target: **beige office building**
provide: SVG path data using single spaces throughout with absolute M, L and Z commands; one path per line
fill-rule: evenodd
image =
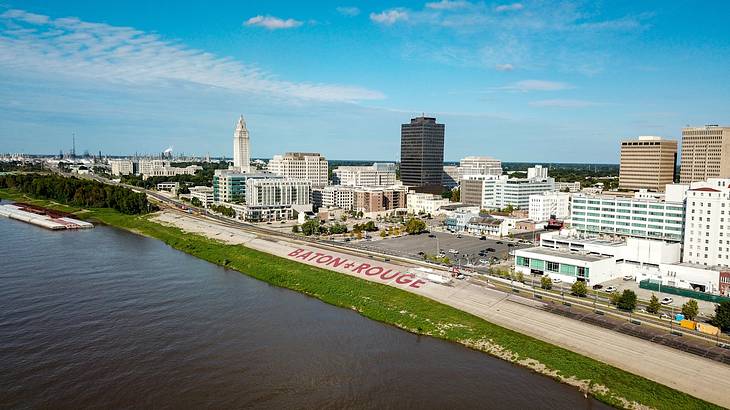
M 681 184 L 707 180 L 709 178 L 730 178 L 730 127 L 721 127 L 717 125 L 707 125 L 703 127 L 696 127 L 682 128 L 682 145 L 680 179 Z
M 650 136 L 641 136 L 637 139 L 625 140 L 621 142 L 619 188 L 631 190 L 647 189 L 652 191 L 663 192 L 666 184 L 670 184 L 674 182 L 677 158 L 677 141 L 664 139 L 660 137 Z

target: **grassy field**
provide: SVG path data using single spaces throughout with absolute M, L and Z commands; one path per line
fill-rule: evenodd
M 76 215 L 82 218 L 122 228 L 164 241 L 169 246 L 210 262 L 230 268 L 271 284 L 301 292 L 333 305 L 355 310 L 366 317 L 416 333 L 453 341 L 496 356 L 575 386 L 604 402 L 620 408 L 697 409 L 720 408 L 686 394 L 595 360 L 485 321 L 475 316 L 423 297 L 399 289 L 288 260 L 238 245 L 228 245 L 150 221 L 148 217 L 124 215 L 109 209 L 76 210 Z M 0 189 L 0 198 L 29 201 L 17 194 Z M 60 204 L 49 204 L 54 208 L 71 211 Z M 39 205 L 50 205 L 44 201 L 34 201 Z

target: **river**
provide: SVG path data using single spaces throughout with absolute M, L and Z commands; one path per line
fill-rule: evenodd
M 349 310 L 337 308 L 292 291 L 277 288 L 169 248 L 164 243 L 101 225 L 92 230 L 55 232 L 0 217 L 0 408 L 315 408 L 434 408 L 553 409 L 608 408 L 594 399 L 586 399 L 577 390 L 498 359 L 449 342 L 418 336 L 367 319 Z

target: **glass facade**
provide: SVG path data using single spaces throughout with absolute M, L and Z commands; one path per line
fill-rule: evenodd
M 401 124 L 401 151 L 400 174 L 402 183 L 413 188 L 418 192 L 423 192 L 439 194 L 442 192 L 444 144 L 445 125 L 436 123 L 436 118 L 424 117 L 412 118 L 409 124 Z

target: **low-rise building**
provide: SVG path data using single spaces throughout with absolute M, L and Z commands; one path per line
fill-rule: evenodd
M 410 192 L 407 195 L 407 206 L 408 212 L 416 214 L 421 213 L 432 214 L 436 214 L 441 207 L 450 204 L 450 200 L 434 194 Z
M 313 188 L 312 193 L 312 201 L 314 209 L 337 207 L 349 211 L 354 210 L 354 192 L 355 188 L 348 186 L 341 186 L 328 186 L 321 188 Z
M 569 283 L 581 280 L 594 284 L 629 275 L 639 278 L 660 274 L 660 264 L 679 264 L 681 253 L 681 244 L 648 239 L 630 238 L 619 240 L 610 240 L 595 238 L 584 238 L 574 231 L 564 230 L 560 232 L 543 234 L 540 239 L 540 246 L 515 250 L 515 269 L 526 274 L 545 274 Z
M 581 184 L 579 181 L 571 182 L 557 182 L 556 180 L 555 185 L 555 189 L 558 191 L 562 192 L 566 192 L 566 191 L 571 193 L 578 192 L 581 190 Z
M 155 188 L 159 191 L 169 191 L 174 193 L 178 191 L 179 187 L 179 182 L 164 182 L 160 183 L 157 183 Z
M 206 208 L 213 204 L 214 200 L 214 191 L 212 187 L 202 186 L 195 186 L 189 188 L 191 198 L 197 198 L 200 203 Z
M 405 209 L 407 206 L 407 192 L 406 187 L 398 186 L 384 188 L 366 187 L 353 189 L 353 210 L 365 213 L 375 213 L 398 209 Z
M 130 159 L 110 159 L 109 163 L 111 167 L 111 174 L 115 176 L 127 175 L 131 175 L 135 174 L 135 169 L 133 161 Z

